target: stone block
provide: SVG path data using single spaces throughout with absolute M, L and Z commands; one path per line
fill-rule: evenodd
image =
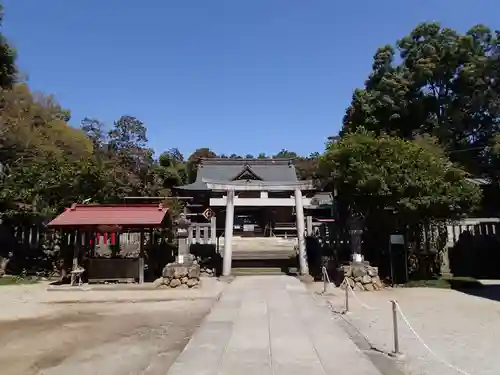
M 168 263 L 164 268 L 161 275 L 165 278 L 181 278 L 185 277 L 192 278 L 199 277 L 200 271 L 200 265 L 192 263 L 191 264 L 185 263 L 180 264 L 178 263 Z
M 199 278 L 201 269 L 199 264 L 192 264 L 188 269 L 187 277 L 190 279 L 197 278 Z
M 171 280 L 169 285 L 171 288 L 175 288 L 181 285 L 181 281 L 178 279 L 175 278 Z
M 200 282 L 200 264 L 194 263 L 171 263 L 164 267 L 162 274 L 163 274 L 163 282 L 162 286 L 166 287 L 175 288 L 187 289 L 198 286 Z M 160 283 L 159 279 L 156 283 Z
M 371 266 L 367 267 L 367 272 L 370 277 L 373 277 L 378 276 L 378 267 L 374 267 Z
M 360 264 L 355 264 L 353 263 L 351 267 L 352 269 L 352 276 L 355 278 L 362 277 L 368 274 L 365 266 Z
M 383 288 L 383 284 L 380 279 L 378 275 L 378 267 L 374 267 L 370 266 L 369 262 L 362 261 L 364 262 L 353 262 L 348 265 L 343 265 L 337 269 L 339 273 L 345 272 L 343 276 L 347 281 L 353 290 L 359 290 L 374 291 L 379 290 Z
M 173 278 L 180 279 L 187 276 L 188 274 L 188 266 L 182 265 L 177 264 L 174 268 L 174 271 Z
M 193 264 L 196 260 L 196 258 L 194 254 L 184 254 L 183 257 L 183 265 L 188 265 Z M 178 256 L 176 256 L 176 263 L 178 263 Z
M 153 283 L 153 286 L 157 288 L 161 286 L 165 285 L 165 279 L 163 277 L 159 277 L 161 278 L 157 278 Z
M 383 287 L 383 284 L 378 275 L 377 275 L 373 277 L 372 278 L 372 282 L 375 286 L 376 285 L 381 288 Z
M 362 284 L 366 284 L 371 283 L 372 279 L 369 275 L 366 275 L 361 278 L 361 282 Z

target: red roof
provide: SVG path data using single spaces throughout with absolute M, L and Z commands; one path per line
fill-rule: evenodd
M 105 225 L 115 225 L 123 227 L 158 227 L 163 225 L 168 209 L 160 204 L 135 204 L 107 205 L 85 204 L 73 204 L 70 208 L 66 208 L 64 212 L 58 216 L 47 225 L 50 227 L 57 227 L 61 228 L 74 227 L 83 227 Z

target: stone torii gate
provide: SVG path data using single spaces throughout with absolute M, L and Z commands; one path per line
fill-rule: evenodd
M 227 193 L 226 214 L 224 241 L 223 272 L 223 276 L 228 276 L 231 274 L 232 262 L 232 243 L 234 219 L 234 205 L 235 191 L 287 191 L 294 192 L 295 200 L 297 233 L 298 242 L 300 274 L 305 276 L 309 274 L 305 245 L 305 228 L 302 190 L 313 190 L 313 185 L 312 181 L 301 181 L 289 183 L 257 181 L 233 181 L 229 182 L 225 181 L 216 181 L 203 179 L 209 189 L 217 191 L 224 191 Z

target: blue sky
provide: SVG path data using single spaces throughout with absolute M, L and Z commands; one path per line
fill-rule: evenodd
M 187 156 L 198 147 L 209 147 L 218 153 L 257 154 L 262 151 L 271 154 L 283 148 L 302 154 L 323 150 L 326 137 L 337 133 L 354 88 L 362 85 L 370 70 L 372 57 L 377 47 L 394 41 L 407 34 L 418 22 L 434 20 L 463 32 L 478 22 L 500 30 L 500 0 L 421 0 L 417 1 L 389 0 L 336 1 L 332 0 L 175 0 L 3 0 L 6 9 L 4 32 L 19 52 L 19 63 L 34 89 L 54 94 L 61 104 L 72 111 L 72 125 L 77 126 L 84 116 L 100 119 L 109 125 L 122 114 L 135 115 L 147 125 L 150 143 L 157 153 L 176 146 Z

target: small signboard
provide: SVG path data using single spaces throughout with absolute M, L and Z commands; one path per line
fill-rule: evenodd
M 206 208 L 208 209 L 205 209 L 202 215 L 206 218 L 204 219 L 210 220 L 214 215 L 215 217 L 215 215 L 214 211 L 210 208 Z
M 395 235 L 390 235 L 390 243 L 394 245 L 404 245 L 404 236 L 399 234 L 393 234 Z
M 255 228 L 255 225 L 253 224 L 244 224 L 243 227 L 243 231 L 246 232 L 254 232 Z

